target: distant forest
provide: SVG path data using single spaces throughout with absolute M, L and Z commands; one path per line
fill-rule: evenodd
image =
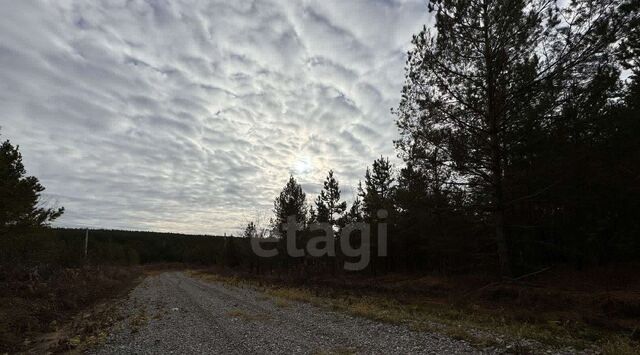
M 51 261 L 69 263 L 126 263 L 185 262 L 247 268 L 255 272 L 343 273 L 342 263 L 351 258 L 338 249 L 335 256 L 291 257 L 284 253 L 287 235 L 280 229 L 290 215 L 303 227 L 294 237 L 299 245 L 319 233 L 306 227 L 318 221 L 330 224 L 338 241 L 341 229 L 350 222 L 386 223 L 387 233 L 387 255 L 375 256 L 363 272 L 375 274 L 389 272 L 424 272 L 461 273 L 480 271 L 511 277 L 560 263 L 578 268 L 640 260 L 640 0 L 573 1 L 561 9 L 551 0 L 488 1 L 480 0 L 451 1 L 431 0 L 427 6 L 434 16 L 435 25 L 414 35 L 405 68 L 405 81 L 399 106 L 393 110 L 400 136 L 394 145 L 403 164 L 394 167 L 386 156 L 373 161 L 357 188 L 358 196 L 349 206 L 342 198 L 338 180 L 330 170 L 318 197 L 312 202 L 292 175 L 274 202 L 273 217 L 267 226 L 251 221 L 240 238 L 115 231 L 90 231 L 88 255 L 84 258 L 84 230 L 45 228 L 64 211 L 38 208 L 38 197 L 43 188 L 23 171 L 18 150 L 5 141 L 1 155 L 2 199 L 0 221 L 3 262 Z M 271 258 L 258 258 L 250 249 L 251 238 L 267 238 L 281 253 Z M 29 179 L 32 187 L 17 191 Z M 372 239 L 377 242 L 377 229 L 372 226 Z

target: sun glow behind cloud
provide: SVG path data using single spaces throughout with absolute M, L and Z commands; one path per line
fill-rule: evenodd
M 47 189 L 47 198 L 67 207 L 58 225 L 208 233 L 232 233 L 248 219 L 271 209 L 273 199 L 291 172 L 297 176 L 311 199 L 317 193 L 329 167 L 334 169 L 346 195 L 364 173 L 365 166 L 380 154 L 394 156 L 392 141 L 397 133 L 389 109 L 398 105 L 405 55 L 411 36 L 428 20 L 423 0 L 335 1 L 164 1 L 160 0 L 46 1 L 25 0 L 3 2 L 4 19 L 0 24 L 0 122 L 3 137 L 20 146 L 28 172 L 39 177 Z
M 314 169 L 314 166 L 310 157 L 301 157 L 296 159 L 293 165 L 293 171 L 296 176 L 300 176 L 303 177 L 308 174 L 313 173 Z

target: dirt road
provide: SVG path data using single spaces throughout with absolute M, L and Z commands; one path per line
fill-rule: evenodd
M 413 331 L 404 326 L 385 324 L 333 312 L 307 304 L 273 299 L 254 289 L 237 287 L 195 279 L 181 272 L 169 272 L 149 277 L 134 290 L 125 304 L 126 319 L 115 327 L 104 345 L 90 352 L 97 354 L 170 354 L 204 354 L 288 354 L 295 353 L 314 354 L 377 353 L 381 354 L 410 353 L 470 353 L 478 352 L 465 342 L 454 340 L 443 335 Z

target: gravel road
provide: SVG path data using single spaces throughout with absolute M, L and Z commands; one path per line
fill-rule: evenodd
M 299 354 L 364 353 L 368 354 L 465 353 L 478 353 L 469 344 L 439 334 L 416 332 L 404 326 L 386 324 L 334 312 L 304 303 L 278 301 L 250 288 L 239 288 L 215 282 L 207 282 L 195 279 L 181 272 L 168 272 L 146 278 L 130 295 L 124 306 L 127 318 L 115 327 L 102 347 L 89 351 L 94 354 L 200 354 L 204 353 L 221 354 Z

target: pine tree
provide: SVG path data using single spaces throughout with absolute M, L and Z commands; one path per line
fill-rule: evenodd
M 281 230 L 282 226 L 286 225 L 288 217 L 291 216 L 295 217 L 295 221 L 300 224 L 306 224 L 307 220 L 307 214 L 306 195 L 293 176 L 290 176 L 289 180 L 279 195 L 274 201 L 274 211 L 275 217 L 273 221 L 274 226 L 274 230 Z
M 640 75 L 640 1 L 636 0 L 626 0 L 620 7 L 620 14 L 623 19 L 625 26 L 618 50 L 619 57 L 624 68 L 632 71 L 635 76 Z
M 347 210 L 342 218 L 341 223 L 343 226 L 350 223 L 358 222 L 362 221 L 363 217 L 362 212 L 362 203 L 359 196 L 356 195 L 352 203 L 351 207 Z
M 308 223 L 310 224 L 318 222 L 318 215 L 315 208 L 313 204 L 311 204 L 308 209 L 309 213 L 308 219 Z
M 323 189 L 317 197 L 315 202 L 318 221 L 328 223 L 332 226 L 336 226 L 337 222 L 345 211 L 347 206 L 345 201 L 340 201 L 340 196 L 341 194 L 338 181 L 334 178 L 334 174 L 333 170 L 330 170 L 326 179 L 323 184 Z
M 257 229 L 253 221 L 252 221 L 248 223 L 243 232 L 242 237 L 245 238 L 254 238 L 258 236 Z
M 509 202 L 508 179 L 506 172 L 510 171 L 510 152 L 534 130 L 543 126 L 557 114 L 570 79 L 606 51 L 620 29 L 621 22 L 616 14 L 616 0 L 592 1 L 573 1 L 566 9 L 559 9 L 552 0 L 431 0 L 428 7 L 436 14 L 435 34 L 425 28 L 413 38 L 413 46 L 406 65 L 406 82 L 397 114 L 401 137 L 397 144 L 404 159 L 412 161 L 416 167 L 442 168 L 448 181 L 468 183 L 475 201 L 489 211 L 488 220 L 494 227 L 500 270 L 505 275 L 512 274 L 505 213 Z M 437 164 L 424 163 L 430 159 Z M 424 153 L 415 154 L 416 148 Z
M 34 228 L 44 227 L 64 213 L 64 208 L 47 208 L 42 206 L 41 194 L 45 189 L 39 182 L 37 178 L 32 176 L 25 176 L 26 171 L 22 162 L 22 157 L 19 151 L 19 147 L 14 147 L 7 139 L 0 147 L 0 235 L 16 232 L 24 232 Z
M 368 166 L 365 175 L 365 180 L 364 189 L 360 182 L 358 189 L 360 197 L 362 198 L 362 207 L 364 218 L 370 220 L 376 218 L 378 210 L 387 210 L 387 212 L 391 212 L 393 208 L 393 184 L 395 180 L 392 166 L 388 158 L 380 157 L 374 161 L 371 170 Z

